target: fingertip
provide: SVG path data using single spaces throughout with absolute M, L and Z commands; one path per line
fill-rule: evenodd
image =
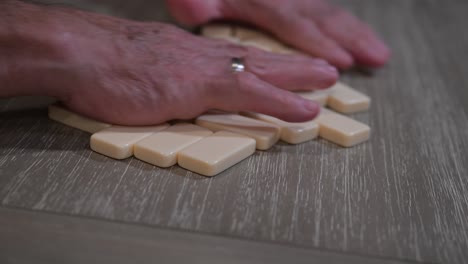
M 377 39 L 373 39 L 367 43 L 363 43 L 360 49 L 362 54 L 356 54 L 360 64 L 363 64 L 367 66 L 374 67 L 381 67 L 385 65 L 389 61 L 391 54 L 391 52 L 387 45 L 382 41 Z
M 317 117 L 320 112 L 320 106 L 318 103 L 308 100 L 301 98 L 299 99 L 300 103 L 298 104 L 297 111 L 294 112 L 280 118 L 288 122 L 304 122 L 312 120 Z
M 332 65 L 341 70 L 346 70 L 354 66 L 355 62 L 353 57 L 351 53 L 339 46 L 335 43 L 331 42 L 326 42 L 326 44 L 323 44 L 320 52 L 310 53 L 313 56 L 315 56 L 325 60 L 327 63 Z
M 391 51 L 390 50 L 385 44 L 381 43 L 377 46 L 378 47 L 373 48 L 370 53 L 372 58 L 372 64 L 371 66 L 377 67 L 381 67 L 385 65 L 389 60 L 391 55 Z
M 324 59 L 314 58 L 313 61 L 313 68 L 315 75 L 314 85 L 309 89 L 312 90 L 321 89 L 326 89 L 330 87 L 336 83 L 339 77 L 339 70 L 334 66 L 330 64 Z M 305 87 L 308 91 L 307 87 Z
M 326 89 L 334 85 L 338 80 L 339 76 L 339 72 L 337 68 L 333 66 L 328 64 L 327 66 L 322 67 L 323 71 L 322 77 L 323 75 L 323 77 L 320 83 L 318 83 L 316 88 L 321 89 Z
M 304 119 L 307 120 L 311 120 L 315 118 L 320 112 L 320 105 L 316 102 L 309 100 L 304 99 L 300 98 L 303 100 L 303 106 L 305 110 L 304 115 Z
M 346 70 L 349 69 L 355 64 L 354 59 L 349 53 L 343 50 L 339 49 L 332 54 L 332 55 L 329 62 L 338 68 L 342 70 Z

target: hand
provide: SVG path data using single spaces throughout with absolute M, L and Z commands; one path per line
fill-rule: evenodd
M 289 121 L 303 121 L 313 119 L 319 111 L 319 106 L 286 90 L 297 90 L 327 88 L 335 82 L 338 76 L 336 69 L 324 61 L 301 56 L 291 56 L 272 54 L 253 48 L 242 47 L 225 42 L 198 37 L 170 25 L 155 23 L 142 23 L 75 11 L 74 14 L 54 16 L 60 28 L 60 45 L 66 58 L 64 68 L 70 74 L 63 74 L 68 78 L 57 82 L 63 76 L 54 76 L 56 82 L 69 87 L 61 99 L 68 107 L 77 112 L 94 118 L 115 124 L 130 125 L 143 125 L 156 124 L 173 119 L 190 119 L 212 108 L 232 111 L 253 111 L 267 114 Z M 231 57 L 244 57 L 247 71 L 235 74 L 230 70 Z
M 174 16 L 181 22 L 190 25 L 197 25 L 218 19 L 231 19 L 250 23 L 271 33 L 283 41 L 316 57 L 322 58 L 342 69 L 347 69 L 356 63 L 372 67 L 376 67 L 384 65 L 390 57 L 390 52 L 387 47 L 368 26 L 346 11 L 323 0 L 194 0 L 167 0 L 169 8 Z

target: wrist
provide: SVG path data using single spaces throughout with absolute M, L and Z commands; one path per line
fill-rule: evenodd
M 52 96 L 60 99 L 66 97 L 67 91 L 57 85 L 57 78 L 66 71 L 66 53 L 60 43 L 60 32 L 54 24 L 54 16 L 52 8 L 48 8 L 24 3 L 17 1 L 4 1 L 0 6 L 0 96 L 16 96 L 39 95 Z

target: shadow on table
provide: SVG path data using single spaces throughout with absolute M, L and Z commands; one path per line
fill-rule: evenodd
M 76 151 L 89 149 L 89 140 L 90 134 L 58 123 L 49 119 L 47 115 L 47 108 L 42 107 L 38 108 L 20 109 L 15 110 L 0 112 L 0 153 L 13 149 L 22 150 L 20 149 L 57 150 L 61 150 Z

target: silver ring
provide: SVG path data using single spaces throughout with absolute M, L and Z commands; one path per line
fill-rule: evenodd
M 244 72 L 245 70 L 244 59 L 242 58 L 232 58 L 231 63 L 231 65 L 233 72 Z

